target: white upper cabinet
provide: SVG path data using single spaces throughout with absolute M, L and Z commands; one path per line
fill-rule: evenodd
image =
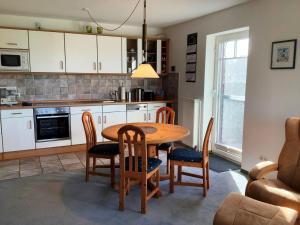
M 122 38 L 120 37 L 104 36 L 98 36 L 98 63 L 99 73 L 122 73 Z
M 66 72 L 71 73 L 97 73 L 97 41 L 95 35 L 75 34 L 65 33 L 65 42 L 66 64 Z
M 33 31 L 29 31 L 29 38 L 30 54 L 31 72 L 65 72 L 65 63 L 64 40 L 64 33 L 50 32 Z
M 7 29 L 0 29 L 0 48 L 4 48 L 23 49 L 28 49 L 28 31 L 26 30 Z

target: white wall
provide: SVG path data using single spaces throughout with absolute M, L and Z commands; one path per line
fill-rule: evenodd
M 84 27 L 87 25 L 92 25 L 94 28 L 96 25 L 85 21 L 81 21 L 61 19 L 46 18 L 38 17 L 18 16 L 12 15 L 0 14 L 0 26 L 17 27 L 26 28 L 30 29 L 35 28 L 35 23 L 38 22 L 40 23 L 43 29 L 49 29 L 67 31 L 80 32 L 84 31 Z M 125 35 L 134 36 L 138 35 L 142 35 L 142 20 L 141 22 L 141 26 L 133 26 L 125 25 L 120 29 L 116 31 L 112 32 L 108 32 L 104 31 L 104 34 Z M 162 29 L 153 27 L 148 27 L 148 35 L 159 35 L 162 33 Z M 101 25 L 110 29 L 115 28 L 118 24 L 113 24 L 101 23 Z
M 206 35 L 233 29 L 250 26 L 250 49 L 248 63 L 248 71 L 245 113 L 243 151 L 242 168 L 249 171 L 253 165 L 260 161 L 259 157 L 263 154 L 267 159 L 276 161 L 281 150 L 284 140 L 284 127 L 285 119 L 290 116 L 300 116 L 300 45 L 298 45 L 298 54 L 295 70 L 270 70 L 271 45 L 272 41 L 300 38 L 299 20 L 300 22 L 300 0 L 290 0 L 286 1 L 278 0 L 253 0 L 253 1 L 201 18 L 196 19 L 185 23 L 170 27 L 165 29 L 165 35 L 171 39 L 170 46 L 170 66 L 175 65 L 180 75 L 179 99 L 183 97 L 203 99 L 204 93 L 205 53 L 206 39 Z M 194 32 L 198 32 L 198 60 L 197 83 L 186 83 L 184 74 L 185 68 L 186 35 Z M 179 111 L 179 121 L 181 121 L 181 112 Z M 179 101 L 179 110 L 181 104 Z

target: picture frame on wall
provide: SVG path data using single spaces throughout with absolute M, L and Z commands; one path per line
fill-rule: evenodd
M 271 69 L 295 69 L 296 58 L 297 44 L 297 39 L 291 39 L 293 40 L 289 40 L 274 42 L 273 41 L 272 46 L 271 65 Z

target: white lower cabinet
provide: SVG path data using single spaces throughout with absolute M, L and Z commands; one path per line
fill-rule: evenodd
M 87 111 L 92 113 L 96 129 L 97 135 L 97 139 L 98 143 L 103 141 L 101 134 L 102 130 L 102 106 L 89 106 L 83 107 L 79 106 L 81 107 L 71 107 L 71 135 L 72 145 L 81 144 L 85 144 L 86 142 L 86 138 L 85 133 L 82 122 L 82 116 L 83 112 Z
M 126 105 L 107 105 L 103 106 L 103 129 L 107 127 L 112 126 L 118 124 L 126 123 Z M 109 141 L 106 139 L 104 139 L 104 141 Z
M 35 149 L 35 139 L 34 130 L 33 113 L 33 109 L 24 109 L 20 110 L 5 110 L 1 111 L 2 132 L 3 142 L 3 151 L 6 152 L 14 151 L 25 150 Z
M 134 111 L 129 110 L 128 112 L 127 110 L 127 123 L 146 122 L 147 122 L 147 110 L 145 111 Z
M 148 104 L 148 122 L 150 122 L 155 123 L 156 121 L 156 116 L 157 110 L 161 108 L 161 107 L 165 107 L 166 105 L 166 103 L 154 103 L 152 104 Z

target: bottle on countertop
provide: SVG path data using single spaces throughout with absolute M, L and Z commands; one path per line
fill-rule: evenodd
M 126 99 L 126 91 L 123 83 L 122 82 L 122 86 L 119 87 L 119 97 L 120 95 L 119 99 L 122 101 L 125 101 Z

